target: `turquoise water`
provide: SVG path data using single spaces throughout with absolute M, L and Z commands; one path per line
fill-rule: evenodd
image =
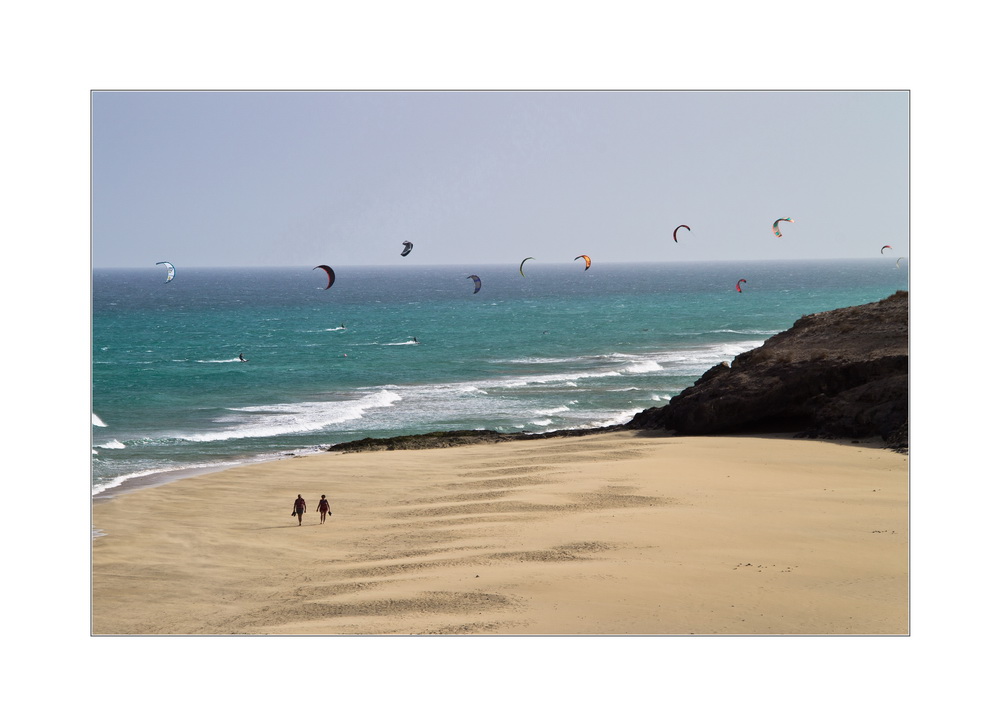
M 626 423 L 637 411 L 663 405 L 713 365 L 755 347 L 805 314 L 878 300 L 909 286 L 906 261 L 878 260 L 595 265 L 526 263 L 523 277 L 515 266 L 446 267 L 414 266 L 336 268 L 336 282 L 326 291 L 323 271 L 304 269 L 179 269 L 169 284 L 162 265 L 141 269 L 98 269 L 93 272 L 93 386 L 92 493 L 106 492 L 133 477 L 279 456 L 355 439 L 455 429 L 491 429 L 503 432 L 538 432 Z M 480 275 L 483 289 L 476 295 L 470 273 Z

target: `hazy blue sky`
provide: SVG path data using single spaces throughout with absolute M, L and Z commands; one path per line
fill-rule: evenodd
M 516 263 L 529 254 L 541 262 L 568 262 L 583 252 L 600 262 L 872 257 L 887 243 L 896 257 L 909 254 L 909 94 L 891 91 L 745 92 L 94 92 L 93 97 L 93 263 L 95 267 L 143 267 L 165 259 L 182 266 Z M 780 239 L 771 234 L 771 223 L 778 217 L 793 217 Z M 677 245 L 670 234 L 680 223 L 692 227 Z M 417 246 L 408 258 L 400 258 L 404 238 Z

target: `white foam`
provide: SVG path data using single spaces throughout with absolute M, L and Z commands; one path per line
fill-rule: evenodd
M 655 354 L 652 356 L 667 372 L 685 375 L 700 374 L 715 364 L 732 360 L 735 356 L 763 345 L 763 340 L 717 344 Z
M 655 361 L 641 361 L 627 366 L 624 370 L 629 373 L 647 373 L 655 371 L 663 370 L 663 367 Z
M 109 482 L 102 484 L 97 484 L 92 487 L 92 496 L 120 486 L 126 481 L 135 478 L 165 473 L 175 471 L 180 468 L 161 468 L 163 469 L 145 470 L 118 476 Z M 193 465 L 192 468 L 206 467 L 211 465 Z
M 621 376 L 621 372 L 611 369 L 607 370 L 566 372 L 548 374 L 526 375 L 497 380 L 489 384 L 497 388 L 517 388 L 537 384 L 566 385 L 575 386 L 577 381 L 593 378 L 601 378 Z
M 586 380 L 620 376 L 653 374 L 662 373 L 684 375 L 699 374 L 717 363 L 730 360 L 737 355 L 763 344 L 763 340 L 754 340 L 693 347 L 685 349 L 635 354 L 616 352 L 583 358 L 530 358 L 514 360 L 515 363 L 548 364 L 590 362 L 590 367 L 585 370 L 568 371 L 556 373 L 525 374 L 488 382 L 477 382 L 476 386 L 492 388 L 516 388 L 535 385 L 576 386 Z M 594 366 L 595 360 L 600 365 Z
M 579 357 L 549 358 L 541 357 L 528 357 L 524 358 L 495 360 L 490 361 L 493 363 L 527 364 L 531 365 L 550 364 L 569 363 L 582 361 L 583 359 Z
M 642 410 L 637 408 L 624 411 L 608 419 L 593 422 L 584 428 L 615 426 L 625 424 L 632 420 L 633 417 Z
M 642 357 L 638 354 L 631 354 L 616 352 L 597 356 L 597 358 L 601 358 L 613 360 L 634 360 Z
M 116 439 L 113 439 L 103 444 L 96 444 L 93 446 L 103 449 L 125 449 L 127 446 Z
M 342 401 L 301 402 L 236 408 L 229 410 L 234 413 L 217 418 L 215 423 L 230 425 L 213 431 L 193 433 L 179 433 L 171 435 L 179 439 L 203 442 L 278 436 L 296 433 L 315 432 L 346 422 L 362 418 L 371 409 L 389 407 L 402 399 L 400 395 L 391 391 L 383 390 L 355 400 Z
M 188 464 L 184 466 L 168 467 L 142 470 L 121 475 L 108 482 L 92 486 L 92 495 L 97 495 L 121 486 L 137 479 L 160 476 L 155 484 L 158 484 L 184 478 L 188 472 L 206 469 L 220 470 L 247 464 L 269 461 L 289 455 L 299 456 L 316 453 L 321 450 L 315 448 L 308 448 L 278 454 L 272 453 L 253 456 L 237 461 L 216 461 Z
M 595 419 L 575 425 L 559 425 L 547 431 L 564 430 L 568 431 L 573 430 L 586 430 L 610 426 L 615 426 L 628 423 L 642 409 L 638 408 L 626 410 L 606 418 L 600 419 Z
M 464 393 L 480 395 L 488 395 L 488 392 L 486 390 L 479 388 L 475 386 L 463 386 L 459 388 L 459 393 Z
M 710 331 L 710 333 L 725 333 L 745 335 L 775 335 L 782 332 L 781 330 L 766 330 L 750 329 L 744 330 L 722 329 Z
M 566 412 L 571 410 L 568 406 L 559 406 L 554 408 L 548 409 L 544 409 L 536 411 L 535 414 L 542 416 L 550 416 L 561 413 Z
M 102 421 L 100 417 L 94 413 L 92 413 L 92 425 L 100 427 L 107 427 L 108 425 Z

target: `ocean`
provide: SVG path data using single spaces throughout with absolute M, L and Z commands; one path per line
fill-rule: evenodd
M 331 444 L 363 438 L 463 429 L 537 433 L 626 423 L 637 411 L 663 405 L 712 366 L 758 346 L 805 314 L 876 301 L 909 286 L 907 260 L 879 258 L 856 260 L 622 264 L 525 262 L 523 277 L 514 265 L 335 267 L 335 282 L 326 290 L 327 274 L 310 268 L 189 269 L 178 263 L 176 278 L 165 284 L 165 266 L 92 271 L 92 496 L 109 496 L 124 485 L 160 483 L 194 472 L 294 454 L 315 452 Z M 470 275 L 479 275 L 483 285 L 477 294 Z

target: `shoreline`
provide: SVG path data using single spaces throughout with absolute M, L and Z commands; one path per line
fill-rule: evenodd
M 421 449 L 509 441 L 529 441 L 533 439 L 580 436 L 618 430 L 624 427 L 620 425 L 574 430 L 558 430 L 536 433 L 499 433 L 492 430 L 457 430 L 439 431 L 383 438 L 366 437 L 330 445 L 320 445 L 311 449 L 290 450 L 272 454 L 256 454 L 234 462 L 184 466 L 175 468 L 124 476 L 119 484 L 107 486 L 99 492 L 90 494 L 92 501 L 111 499 L 115 496 L 136 490 L 160 486 L 181 480 L 223 470 L 290 458 L 311 456 L 331 452 L 380 451 L 387 449 Z
M 367 452 L 403 449 L 415 450 L 517 441 L 528 441 L 575 437 L 622 431 L 644 432 L 649 436 L 666 437 L 679 436 L 658 430 L 631 428 L 627 425 L 611 425 L 602 427 L 557 430 L 535 433 L 502 433 L 491 430 L 449 430 L 379 438 L 367 437 L 329 445 L 321 445 L 311 450 L 297 450 L 268 455 L 255 455 L 235 462 L 189 466 L 149 473 L 127 476 L 118 484 L 91 495 L 93 501 L 110 499 L 121 494 L 149 487 L 155 487 L 204 474 L 276 460 L 337 452 Z M 839 438 L 816 438 L 793 432 L 763 433 L 736 433 L 728 436 L 774 436 L 787 439 L 818 439 L 822 441 L 863 443 L 874 441 L 874 437 L 860 440 Z M 902 454 L 908 454 L 908 446 L 895 446 L 882 440 L 881 447 Z
M 632 430 L 426 449 L 386 449 L 370 452 L 325 452 L 227 468 L 93 502 L 91 525 L 103 534 L 92 541 L 92 625 L 94 634 L 522 634 L 908 634 L 908 455 L 888 450 L 878 442 L 795 439 L 788 435 L 682 437 Z M 302 527 L 287 515 L 292 500 L 301 491 L 308 503 Z M 334 504 L 330 522 L 321 526 L 314 508 L 320 491 Z
M 270 456 L 260 455 L 230 463 L 225 463 L 184 466 L 175 468 L 124 476 L 119 484 L 107 486 L 104 490 L 91 494 L 91 501 L 108 500 L 122 494 L 153 487 L 157 487 L 190 478 L 239 467 L 250 466 L 264 462 L 291 457 L 308 455 L 289 452 Z M 322 453 L 321 449 L 315 453 Z

